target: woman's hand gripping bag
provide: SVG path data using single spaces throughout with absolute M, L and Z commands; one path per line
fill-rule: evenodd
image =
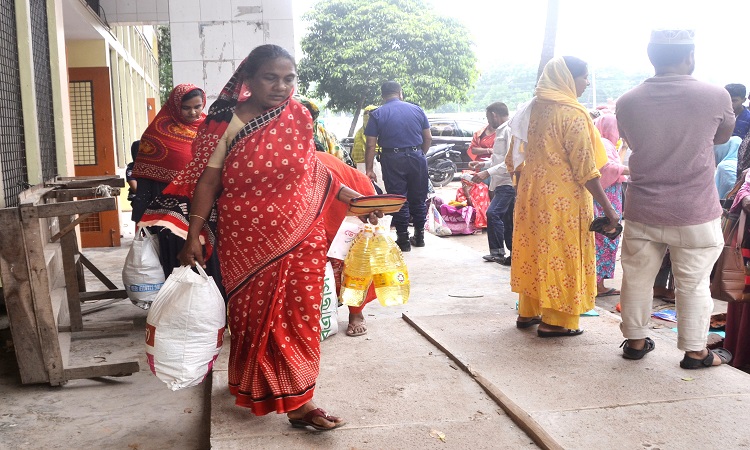
M 122 272 L 122 278 L 127 295 L 133 304 L 147 311 L 165 281 L 164 272 L 159 257 L 159 244 L 156 236 L 151 234 L 145 227 L 138 227 L 130 249 L 126 257 Z
M 212 277 L 207 276 L 205 272 L 200 266 L 196 266 L 199 273 L 195 273 L 189 266 L 183 266 L 175 269 L 166 281 L 153 302 L 148 314 L 146 328 L 146 350 L 148 362 L 152 372 L 173 391 L 200 384 L 212 369 L 213 365 L 221 350 L 226 322 L 226 308 L 221 294 Z

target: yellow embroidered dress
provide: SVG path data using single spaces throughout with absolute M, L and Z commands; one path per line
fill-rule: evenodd
M 598 137 L 587 111 L 576 101 L 574 81 L 563 61 L 559 57 L 569 80 L 545 68 L 529 118 L 528 137 L 524 150 L 525 162 L 518 184 L 515 208 L 511 286 L 513 291 L 519 293 L 519 315 L 525 317 L 542 315 L 545 323 L 572 329 L 578 328 L 578 319 L 580 314 L 593 308 L 596 294 L 595 247 L 594 235 L 588 229 L 593 217 L 593 198 L 584 185 L 587 181 L 599 177 L 598 162 L 602 157 Z M 558 98 L 561 94 L 566 97 L 563 102 Z M 555 89 L 550 96 L 550 83 Z

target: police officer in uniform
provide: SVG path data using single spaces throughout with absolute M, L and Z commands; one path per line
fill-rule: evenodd
M 424 227 L 426 220 L 426 201 L 429 182 L 427 164 L 425 156 L 431 144 L 431 136 L 429 123 L 425 113 L 419 106 L 404 101 L 401 85 L 394 81 L 386 81 L 381 87 L 382 106 L 372 111 L 364 133 L 366 138 L 366 151 L 365 156 L 366 172 L 370 179 L 377 182 L 377 177 L 373 170 L 373 164 L 376 145 L 381 147 L 381 163 L 384 182 L 387 193 L 404 195 L 408 198 L 401 210 L 393 215 L 393 223 L 397 232 L 396 242 L 402 251 L 410 251 L 412 246 L 424 247 Z M 408 229 L 410 215 L 413 220 L 414 234 L 410 239 Z

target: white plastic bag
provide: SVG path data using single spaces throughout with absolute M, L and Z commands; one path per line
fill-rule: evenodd
M 336 286 L 334 276 L 334 272 L 331 263 L 327 261 L 325 272 L 323 293 L 321 306 L 320 310 L 321 314 L 321 342 L 327 338 L 338 332 L 338 300 L 336 292 Z
M 165 277 L 159 257 L 159 248 L 157 236 L 153 235 L 144 227 L 138 227 L 130 249 L 127 255 L 122 272 L 122 277 L 126 292 L 132 303 L 143 309 L 148 310 L 152 302 L 165 281 Z
M 346 217 L 336 234 L 329 247 L 327 254 L 328 257 L 341 260 L 345 260 L 355 238 L 364 228 L 364 223 L 357 218 L 353 217 Z M 378 224 L 381 224 L 386 230 L 390 229 L 392 219 L 392 215 L 386 215 L 378 220 Z
M 439 236 L 447 236 L 452 234 L 452 232 L 448 227 L 446 223 L 435 205 L 434 201 L 430 203 L 428 211 L 425 229 L 432 234 Z
M 355 218 L 347 218 L 342 223 L 330 245 L 327 255 L 329 258 L 333 258 L 341 260 L 345 259 L 352 244 L 354 239 L 361 229 L 363 225 L 362 222 Z
M 154 300 L 147 318 L 146 331 L 146 352 L 151 371 L 173 391 L 200 384 L 209 373 L 222 348 L 226 317 L 226 310 L 223 298 L 212 277 L 207 276 L 204 270 L 197 265 L 198 275 L 188 266 L 182 266 L 173 271 Z

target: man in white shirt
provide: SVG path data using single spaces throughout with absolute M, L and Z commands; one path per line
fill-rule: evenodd
M 505 246 L 510 253 L 512 245 L 512 217 L 504 217 L 513 203 L 516 195 L 512 182 L 511 176 L 508 172 L 505 163 L 505 158 L 508 151 L 511 135 L 507 122 L 509 118 L 509 112 L 507 106 L 501 102 L 494 102 L 486 108 L 486 112 L 488 123 L 497 130 L 491 157 L 487 162 L 475 161 L 470 163 L 470 169 L 475 170 L 480 170 L 473 178 L 473 182 L 481 182 L 491 177 L 489 189 L 494 195 L 486 213 L 488 225 L 488 239 L 490 254 L 483 256 L 484 261 L 495 262 L 508 266 L 511 264 L 511 257 L 505 255 Z

